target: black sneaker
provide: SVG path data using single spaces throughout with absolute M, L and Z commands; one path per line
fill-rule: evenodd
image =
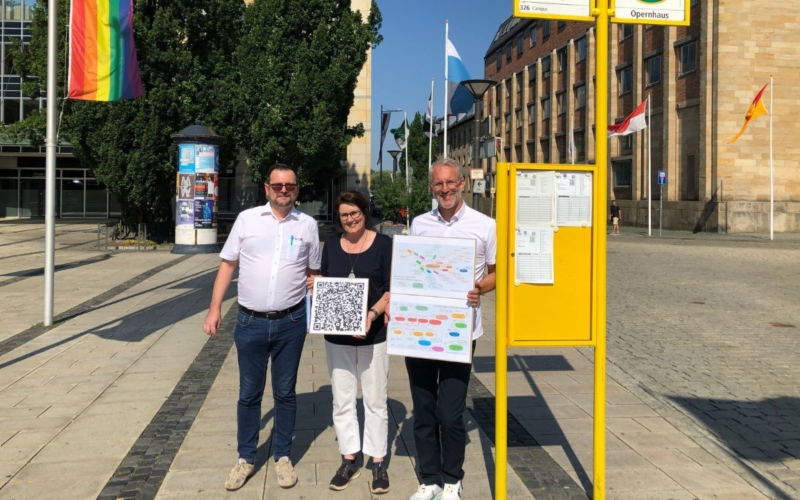
M 373 463 L 373 470 L 372 468 L 373 478 L 370 490 L 373 494 L 380 494 L 387 493 L 390 487 L 389 482 L 389 476 L 383 461 L 378 463 Z
M 332 479 L 329 486 L 331 490 L 340 491 L 345 489 L 349 486 L 350 481 L 360 476 L 360 468 L 355 464 L 355 460 L 351 461 L 343 459 L 341 464 L 335 475 Z

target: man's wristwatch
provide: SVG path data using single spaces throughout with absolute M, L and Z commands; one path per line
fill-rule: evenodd
M 480 285 L 479 284 L 475 284 L 475 287 L 478 291 L 479 296 L 482 295 L 482 289 Z
M 380 315 L 375 309 L 371 308 L 369 310 L 368 308 L 368 313 L 370 312 L 375 314 L 374 318 L 373 320 L 377 319 Z

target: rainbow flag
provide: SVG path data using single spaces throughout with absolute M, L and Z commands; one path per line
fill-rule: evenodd
M 110 101 L 135 98 L 144 95 L 133 37 L 133 0 L 71 0 L 70 37 L 69 98 L 94 101 Z

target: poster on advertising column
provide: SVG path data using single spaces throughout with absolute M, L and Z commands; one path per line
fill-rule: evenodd
M 213 145 L 206 145 L 198 144 L 196 147 L 196 172 L 201 173 L 217 173 L 217 147 Z
M 178 226 L 194 226 L 194 200 L 178 200 L 176 221 Z
M 216 227 L 216 219 L 215 206 L 213 200 L 204 200 L 196 199 L 194 202 L 194 229 L 210 229 Z
M 179 144 L 178 148 L 179 154 L 179 173 L 195 173 L 195 144 Z

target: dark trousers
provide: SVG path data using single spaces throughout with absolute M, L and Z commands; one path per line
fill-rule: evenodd
M 421 484 L 435 484 L 441 486 L 445 483 L 455 484 L 464 477 L 463 467 L 467 437 L 463 416 L 466 405 L 466 398 L 471 369 L 471 364 L 406 357 L 405 360 L 409 378 L 413 404 L 413 426 L 415 443 L 417 451 Z
M 261 420 L 261 405 L 267 376 L 268 362 L 272 359 L 271 371 L 274 406 L 274 458 L 289 457 L 296 419 L 296 383 L 298 369 L 306 335 L 306 313 L 304 307 L 276 320 L 253 317 L 239 310 L 234 338 L 238 356 L 240 383 L 239 398 L 237 406 L 237 436 L 239 457 L 253 463 L 256 457 Z

